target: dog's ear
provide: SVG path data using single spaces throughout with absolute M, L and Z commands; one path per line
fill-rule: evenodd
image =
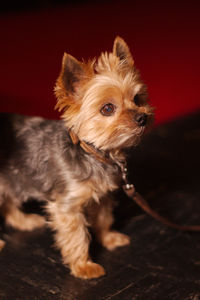
M 115 55 L 120 59 L 118 60 L 125 62 L 123 63 L 127 63 L 132 66 L 133 66 L 134 62 L 133 58 L 131 54 L 128 46 L 124 40 L 121 37 L 117 36 L 114 41 L 113 50 L 113 54 Z
M 67 110 L 70 106 L 74 104 L 77 92 L 78 87 L 84 78 L 85 71 L 84 70 L 83 63 L 79 61 L 70 55 L 66 53 L 65 53 L 63 57 L 61 71 L 56 83 L 54 90 L 57 98 L 57 103 L 54 109 L 58 109 L 59 111 L 64 110 L 62 109 Z
M 81 62 L 80 62 L 72 56 L 66 53 L 65 53 L 63 57 L 61 73 L 60 72 L 59 80 L 66 92 L 66 94 L 71 94 L 75 93 L 75 90 L 76 86 L 78 83 L 84 76 L 84 70 Z

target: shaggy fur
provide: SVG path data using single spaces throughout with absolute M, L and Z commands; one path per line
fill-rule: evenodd
M 62 114 L 63 121 L 52 121 L 41 118 L 7 114 L 0 114 L 0 210 L 8 224 L 22 230 L 30 230 L 45 225 L 45 219 L 38 215 L 26 215 L 20 209 L 21 204 L 29 198 L 33 198 L 46 201 L 46 209 L 50 217 L 48 223 L 55 233 L 56 246 L 60 249 L 64 264 L 69 266 L 73 275 L 82 278 L 92 278 L 101 276 L 105 274 L 103 267 L 91 261 L 88 250 L 90 241 L 88 226 L 92 228 L 98 239 L 107 249 L 112 250 L 119 246 L 129 245 L 129 238 L 125 235 L 112 230 L 113 217 L 112 215 L 113 201 L 110 194 L 119 187 L 121 180 L 121 164 L 126 160 L 122 149 L 137 145 L 146 128 L 151 124 L 153 117 L 152 109 L 147 102 L 146 88 L 141 80 L 128 47 L 122 39 L 118 37 L 115 40 L 112 53 L 102 53 L 97 61 L 93 60 L 86 63 L 78 61 L 68 54 L 64 54 L 61 72 L 56 83 L 55 93 L 58 100 L 56 107 Z M 81 147 L 81 141 L 93 148 L 101 156 L 106 159 L 108 163 Z M 78 142 L 74 143 L 68 132 L 75 134 Z

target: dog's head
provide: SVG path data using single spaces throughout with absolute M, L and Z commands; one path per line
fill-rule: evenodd
M 147 92 L 146 87 L 140 78 L 139 71 L 135 68 L 134 61 L 127 45 L 121 37 L 117 37 L 114 42 L 113 51 L 110 53 L 102 53 L 98 59 L 90 61 L 86 63 L 80 62 L 70 55 L 65 53 L 63 59 L 61 72 L 56 82 L 55 93 L 58 99 L 56 107 L 59 111 L 63 110 L 62 116 L 66 122 L 66 126 L 75 132 L 79 139 L 92 144 L 97 148 L 103 150 L 119 149 L 132 146 L 137 144 L 145 130 L 152 122 L 153 118 L 153 110 L 147 101 Z

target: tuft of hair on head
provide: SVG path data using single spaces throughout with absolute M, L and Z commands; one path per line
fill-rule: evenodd
M 112 71 L 119 73 L 121 73 L 133 70 L 134 65 L 134 61 L 128 46 L 124 40 L 121 37 L 117 36 L 114 41 L 113 47 L 113 51 L 109 53 L 107 52 L 102 53 L 98 59 L 95 69 L 96 69 L 97 73 L 106 73 Z

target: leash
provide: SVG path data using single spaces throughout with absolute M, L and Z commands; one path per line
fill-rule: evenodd
M 71 130 L 69 130 L 69 135 L 71 139 L 73 144 L 76 145 L 79 143 L 81 148 L 86 152 L 96 157 L 100 162 L 108 164 L 113 164 L 113 163 L 118 165 L 121 171 L 122 177 L 124 184 L 122 187 L 126 195 L 130 198 L 144 211 L 158 221 L 169 227 L 180 230 L 181 231 L 191 231 L 196 232 L 200 231 L 200 225 L 180 225 L 172 222 L 166 218 L 157 213 L 154 209 L 152 209 L 147 201 L 137 192 L 136 192 L 135 188 L 133 184 L 129 183 L 127 176 L 128 171 L 127 169 L 127 165 L 125 161 L 123 162 L 117 163 L 113 161 L 112 161 L 107 157 L 100 151 L 91 145 L 83 141 L 80 141 L 76 134 Z
M 181 231 L 196 231 L 196 232 L 200 231 L 200 225 L 180 225 L 172 222 L 166 218 L 157 213 L 154 209 L 152 209 L 147 201 L 137 192 L 136 191 L 134 185 L 129 183 L 127 177 L 127 169 L 126 164 L 125 164 L 121 166 L 122 176 L 122 178 L 125 184 L 122 187 L 126 195 L 130 198 L 144 211 L 158 221 L 169 227 L 180 230 Z

